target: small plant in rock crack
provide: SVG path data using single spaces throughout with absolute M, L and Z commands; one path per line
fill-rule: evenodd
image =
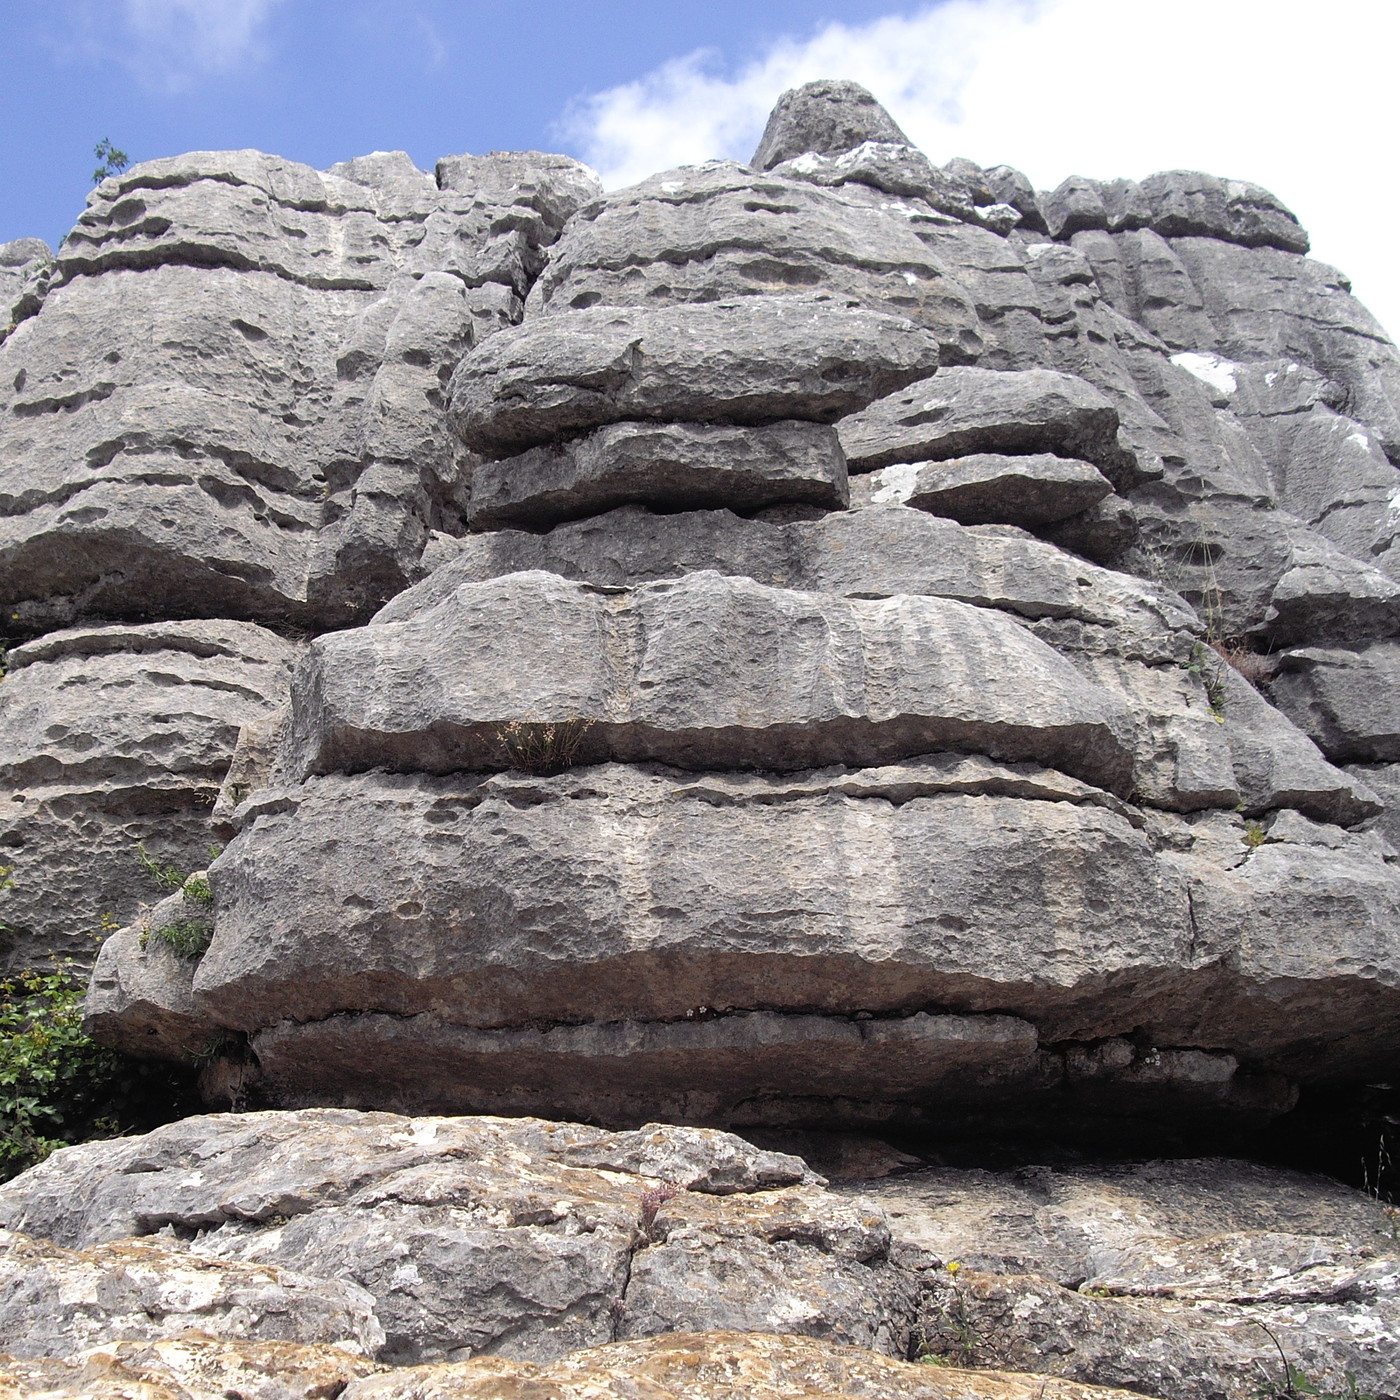
M 1244 845 L 1251 850 L 1257 849 L 1268 840 L 1268 832 L 1261 822 L 1251 820 L 1244 823 L 1244 831 L 1241 838 Z
M 573 765 L 584 740 L 595 721 L 579 718 L 571 719 L 553 722 L 533 722 L 511 721 L 495 726 L 494 738 L 508 767 L 529 773 L 547 775 L 559 773 Z
M 1374 1396 L 1359 1390 L 1353 1376 L 1347 1372 L 1341 1389 L 1327 1389 L 1317 1384 L 1300 1369 L 1290 1363 L 1282 1345 L 1274 1331 L 1260 1321 L 1252 1324 L 1265 1332 L 1278 1353 L 1281 1369 L 1275 1374 L 1261 1362 L 1255 1362 L 1259 1377 L 1255 1386 L 1255 1393 L 1259 1400 L 1377 1400 Z
M 1270 658 L 1232 640 L 1216 640 L 1209 643 L 1212 649 L 1237 673 L 1257 689 L 1265 688 L 1274 678 L 1274 664 Z
M 1184 668 L 1200 680 L 1205 691 L 1210 711 L 1218 722 L 1224 722 L 1226 701 L 1225 663 L 1214 647 L 1198 642 L 1193 646 L 1190 658 Z
M 144 928 L 138 941 L 142 949 L 147 948 L 152 940 L 163 943 L 182 959 L 200 958 L 207 950 L 212 940 L 212 930 L 206 919 L 180 919 L 168 924 L 153 928 L 148 926 Z
M 963 1266 L 958 1260 L 951 1260 L 944 1266 L 950 1278 L 951 1287 L 939 1321 L 935 1325 L 917 1328 L 911 1339 L 909 1358 L 924 1364 L 966 1367 L 976 1366 L 986 1340 L 971 1309 L 967 1293 L 959 1276 Z
M 643 1231 L 649 1239 L 654 1238 L 655 1223 L 660 1209 L 666 1202 L 683 1193 L 685 1188 L 675 1183 L 667 1181 L 658 1181 L 644 1189 L 639 1201 L 641 1223 Z
M 136 849 L 138 862 L 151 880 L 160 888 L 172 892 L 180 890 L 184 885 L 188 875 L 172 864 L 165 863 L 154 857 L 146 850 L 144 843 L 138 843 Z

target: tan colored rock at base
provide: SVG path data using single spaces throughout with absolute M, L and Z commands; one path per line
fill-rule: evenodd
M 671 1335 L 586 1349 L 545 1367 L 486 1356 L 465 1362 L 410 1368 L 354 1382 L 344 1393 L 342 1400 L 528 1400 L 717 1400 L 804 1400 L 808 1397 L 858 1397 L 862 1400 L 1110 1400 L 1130 1392 L 1084 1385 L 1054 1377 L 1004 1372 L 981 1372 L 891 1360 L 859 1349 L 801 1337 L 716 1332 Z

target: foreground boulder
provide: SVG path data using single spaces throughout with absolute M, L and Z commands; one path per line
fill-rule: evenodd
M 710 1376 L 744 1374 L 756 1385 L 860 1386 L 859 1394 L 936 1394 L 918 1387 L 952 1385 L 957 1395 L 1021 1396 L 1025 1379 L 959 1367 L 1034 1370 L 1036 1394 L 1078 1396 L 1078 1387 L 1116 1385 L 1171 1400 L 1247 1400 L 1278 1373 L 1278 1354 L 1324 1392 L 1395 1395 L 1400 1385 L 1392 1338 L 1400 1321 L 1400 1257 L 1392 1212 L 1372 1197 L 1314 1176 L 1221 1159 L 1025 1167 L 1005 1173 L 932 1166 L 873 1140 L 776 1132 L 768 1149 L 724 1133 L 655 1124 L 621 1133 L 535 1119 L 433 1118 L 312 1110 L 195 1117 L 139 1138 L 68 1148 L 0 1189 L 0 1222 L 10 1229 L 3 1260 L 11 1304 L 0 1308 L 0 1335 L 18 1385 L 149 1371 L 158 1384 L 192 1385 L 199 1375 L 268 1373 L 287 1386 L 300 1374 L 353 1378 L 367 1396 L 486 1394 L 473 1386 L 543 1384 L 586 1375 L 599 1387 L 651 1384 L 703 1396 Z M 787 1139 L 861 1170 L 896 1174 L 826 1184 L 801 1159 L 779 1149 Z

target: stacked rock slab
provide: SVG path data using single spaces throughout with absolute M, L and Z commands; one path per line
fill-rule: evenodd
M 1254 1400 L 1262 1384 L 1397 1395 L 1395 1219 L 1379 1201 L 1315 1178 L 1221 1159 L 974 1171 L 941 1160 L 1256 1143 L 1299 1102 L 1393 1081 L 1400 1052 L 1400 582 L 1395 559 L 1400 358 L 1286 210 L 1256 186 L 1183 172 L 1039 193 L 1014 169 L 931 163 L 862 88 L 824 81 L 783 96 L 751 165 L 710 161 L 607 194 L 577 162 L 531 152 L 446 158 L 431 175 L 383 152 L 321 172 L 249 151 L 152 161 L 102 185 L 56 259 L 34 239 L 0 249 L 0 619 L 10 650 L 0 696 L 0 915 L 9 967 L 92 953 L 88 932 L 119 922 L 92 972 L 87 1027 L 107 1045 L 201 1067 L 207 1101 L 252 1109 L 66 1150 L 0 1191 L 0 1385 L 17 1393 L 667 1396 L 841 1394 L 947 1400 L 1108 1400 L 1107 1385 L 1177 1400 Z M 194 873 L 221 855 L 157 906 L 137 854 Z M 202 954 L 169 937 L 196 901 L 213 937 Z
M 136 927 L 108 940 L 92 985 L 90 1024 L 126 1048 L 182 1059 L 221 1043 L 228 1056 L 205 1073 L 211 1099 L 749 1127 L 972 1131 L 1028 1124 L 1111 1138 L 1122 1129 L 1260 1125 L 1287 1112 L 1302 1088 L 1386 1080 L 1400 1054 L 1400 868 L 1384 831 L 1400 786 L 1392 640 L 1400 629 L 1381 503 L 1400 487 L 1386 454 L 1400 358 L 1329 272 L 1304 257 L 1306 236 L 1265 191 L 1191 174 L 1038 196 L 1013 170 L 936 169 L 866 93 L 838 83 L 789 94 L 751 167 L 719 161 L 600 197 L 586 174 L 560 157 L 457 157 L 432 180 L 395 157 L 368 157 L 323 175 L 246 153 L 144 166 L 96 195 L 37 314 L 0 351 L 15 360 L 11 431 L 65 443 L 55 491 L 79 515 L 107 492 L 127 524 L 45 525 L 39 503 L 15 514 L 18 560 L 152 559 L 142 493 L 235 471 L 259 500 L 277 474 L 252 464 L 249 438 L 104 435 L 116 479 L 72 476 L 125 398 L 159 386 L 205 422 L 215 394 L 259 425 L 262 464 L 295 461 L 335 502 L 277 554 L 303 591 L 233 568 L 216 583 L 174 508 L 164 590 L 142 606 L 289 621 L 323 632 L 300 645 L 290 683 L 259 689 L 212 815 L 233 838 L 212 867 L 213 940 L 201 959 L 182 959 Z M 126 350 L 97 397 L 35 389 L 93 306 L 152 296 L 161 277 L 238 292 L 216 344 L 231 368 L 218 387 L 181 364 L 123 378 Z M 140 572 L 58 583 L 30 566 L 35 596 L 17 607 L 21 621 L 131 608 Z M 293 343 L 239 330 L 273 295 L 321 329 Z M 250 402 L 237 375 L 284 366 Z M 376 422 L 394 445 L 345 436 Z M 269 208 L 307 236 L 277 236 Z

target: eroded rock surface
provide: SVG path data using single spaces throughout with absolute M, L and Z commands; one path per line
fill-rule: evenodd
M 2 895 L 4 960 L 11 967 L 33 964 L 49 952 L 91 961 L 97 936 L 131 920 L 140 906 L 161 897 L 139 860 L 143 847 L 151 858 L 186 871 L 207 864 L 216 836 L 209 818 L 242 727 L 284 704 L 297 645 L 250 623 L 206 620 L 74 628 L 52 633 L 11 650 L 0 698 L 0 845 L 13 885 Z
M 96 959 L 86 1024 L 110 1046 L 195 1065 L 208 1103 L 258 1109 L 62 1154 L 4 1194 L 20 1298 L 15 1386 L 296 1394 L 296 1368 L 240 1346 L 353 1347 L 437 1369 L 397 1377 L 312 1357 L 304 1374 L 374 1394 L 637 1388 L 701 1395 L 720 1371 L 768 1390 L 1020 1386 L 733 1339 L 624 1350 L 645 1336 L 725 1328 L 1041 1371 L 1047 1396 L 1098 1384 L 1186 1400 L 1248 1400 L 1274 1363 L 1270 1333 L 1318 1386 L 1391 1396 L 1396 1252 L 1361 1197 L 1233 1163 L 1092 1167 L 1082 1153 L 1253 1150 L 1321 1103 L 1386 1092 L 1400 1062 L 1400 718 L 1397 714 L 1400 355 L 1267 190 L 1190 171 L 1036 191 L 1019 171 L 920 153 L 867 91 L 832 80 L 784 96 L 751 165 L 711 160 L 607 193 L 577 161 L 533 152 L 446 157 L 431 174 L 385 152 L 319 171 L 257 152 L 198 153 L 144 164 L 103 183 L 56 256 L 32 239 L 0 247 L 0 629 L 11 648 L 0 698 L 0 910 L 8 968 L 94 952 L 86 931 L 119 926 Z M 779 1148 L 841 1131 L 849 1159 L 917 1169 L 872 1188 L 893 1212 L 824 1188 Z M 1048 1140 L 1080 1163 L 1012 1178 L 931 1163 L 1038 1158 Z M 567 1378 L 565 1356 L 597 1345 L 620 1350 Z M 532 1114 L 519 1119 L 401 1118 L 387 1112 Z
M 78 1327 L 90 1350 L 67 1361 L 65 1373 L 193 1386 L 201 1375 L 264 1376 L 266 1385 L 326 1374 L 368 1396 L 478 1394 L 473 1385 L 558 1384 L 587 1375 L 596 1395 L 649 1384 L 699 1396 L 707 1374 L 794 1386 L 803 1363 L 803 1393 L 884 1394 L 878 1385 L 959 1387 L 954 1393 L 1013 1397 L 1032 1382 L 999 1371 L 1033 1370 L 1037 1394 L 1079 1396 L 1111 1384 L 1170 1400 L 1247 1400 L 1277 1361 L 1276 1345 L 1319 1388 L 1393 1396 L 1400 1379 L 1392 1342 L 1400 1303 L 1400 1255 L 1392 1208 L 1323 1178 L 1217 1158 L 1020 1169 L 1008 1172 L 931 1167 L 886 1147 L 884 1177 L 827 1185 L 798 1158 L 721 1133 L 656 1125 L 621 1133 L 535 1119 L 431 1118 L 316 1110 L 195 1117 L 138 1139 L 70 1148 L 0 1189 L 0 1220 L 10 1227 L 4 1259 L 17 1303 L 0 1311 L 6 1344 L 22 1358 L 63 1357 L 63 1327 Z M 64 1304 L 41 1317 L 18 1304 L 63 1277 Z M 11 1363 L 19 1384 L 63 1380 L 64 1366 Z M 144 1313 L 123 1313 L 136 1286 L 150 1292 Z M 880 1145 L 867 1139 L 848 1159 L 872 1163 Z

